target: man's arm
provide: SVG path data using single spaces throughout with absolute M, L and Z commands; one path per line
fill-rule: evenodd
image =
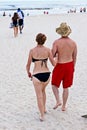
M 53 57 L 56 57 L 57 49 L 56 41 L 55 43 L 54 41 L 52 48 L 52 53 Z
M 73 57 L 74 67 L 76 63 L 77 53 L 77 45 L 75 43 L 75 46 L 73 54 Z

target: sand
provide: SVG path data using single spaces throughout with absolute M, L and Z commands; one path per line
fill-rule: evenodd
M 85 13 L 73 13 L 71 14 L 50 15 L 34 16 L 30 17 L 32 16 L 25 17 L 25 25 L 23 30 L 23 34 L 18 34 L 18 38 L 14 38 L 13 31 L 13 29 L 9 29 L 9 25 L 11 21 L 11 18 L 7 16 L 5 17 L 0 17 L 0 130 L 55 130 L 87 130 L 87 119 L 82 118 L 81 116 L 85 114 L 87 114 L 87 75 L 86 77 L 87 71 L 87 14 Z M 55 101 L 50 82 L 46 89 L 47 99 L 47 111 L 44 122 L 40 122 L 39 119 L 39 113 L 38 111 L 36 97 L 34 89 L 32 82 L 28 77 L 26 71 L 26 66 L 29 50 L 36 45 L 35 38 L 36 34 L 40 32 L 45 33 L 47 37 L 46 46 L 50 47 L 51 49 L 52 45 L 52 44 L 55 39 L 60 37 L 59 35 L 55 33 L 55 28 L 58 27 L 61 22 L 67 22 L 70 26 L 72 29 L 72 34 L 69 36 L 77 43 L 78 49 L 78 53 L 76 66 L 73 86 L 69 89 L 69 96 L 67 104 L 67 110 L 63 112 L 62 110 L 61 112 L 61 106 L 55 110 L 53 110 L 53 106 L 55 105 Z M 60 94 L 62 100 L 62 85 L 60 88 Z M 51 72 L 53 68 L 49 62 L 49 67 Z

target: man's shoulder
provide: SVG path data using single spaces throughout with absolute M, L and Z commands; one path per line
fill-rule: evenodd
M 63 39 L 58 38 L 60 39 L 56 39 L 53 43 L 53 44 L 57 44 Z
M 74 44 L 76 44 L 76 43 L 73 39 L 69 38 L 68 40 Z
M 19 16 L 24 18 L 24 12 L 21 10 L 17 12 Z
M 24 17 L 24 14 L 22 10 L 21 11 L 22 17 Z

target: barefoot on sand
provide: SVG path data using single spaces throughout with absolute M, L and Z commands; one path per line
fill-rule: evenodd
M 52 108 L 54 109 L 59 108 L 57 107 L 61 105 L 61 103 L 58 103 Z
M 45 109 L 44 113 L 46 114 L 47 112 Z
M 62 108 L 62 111 L 66 111 L 66 107 L 62 106 L 61 110 Z
M 40 120 L 41 122 L 45 120 L 44 119 L 43 117 L 40 117 Z

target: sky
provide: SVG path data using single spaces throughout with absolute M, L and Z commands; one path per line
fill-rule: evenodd
M 0 0 L 0 2 L 3 2 L 6 1 L 7 3 L 8 1 L 12 1 L 13 2 L 13 1 L 57 1 L 57 0 Z M 67 1 L 67 0 L 60 0 L 60 1 Z M 74 1 L 74 0 L 69 0 L 69 1 Z M 59 1 L 59 0 L 58 0 Z M 84 0 L 83 1 L 84 1 Z
M 19 1 L 20 2 L 20 1 L 57 1 L 57 0 L 0 0 L 0 2 L 15 2 L 16 1 L 18 2 Z M 58 0 L 58 1 L 64 1 L 64 0 Z M 67 1 L 65 0 L 65 1 Z M 71 1 L 71 0 L 70 1 Z
M 48 1 L 46 2 L 51 1 L 57 1 L 57 0 L 0 0 L 0 2 L 13 2 L 18 1 L 16 2 L 21 1 Z M 71 2 L 82 1 L 83 2 L 87 1 L 87 0 L 59 0 L 58 1 L 62 1 L 67 2 L 65 1 Z
M 49 0 L 0 0 L 0 2 L 2 2 L 6 1 L 6 2 L 10 1 L 14 2 L 12 1 L 51 1 Z M 57 0 L 53 0 L 55 1 Z

